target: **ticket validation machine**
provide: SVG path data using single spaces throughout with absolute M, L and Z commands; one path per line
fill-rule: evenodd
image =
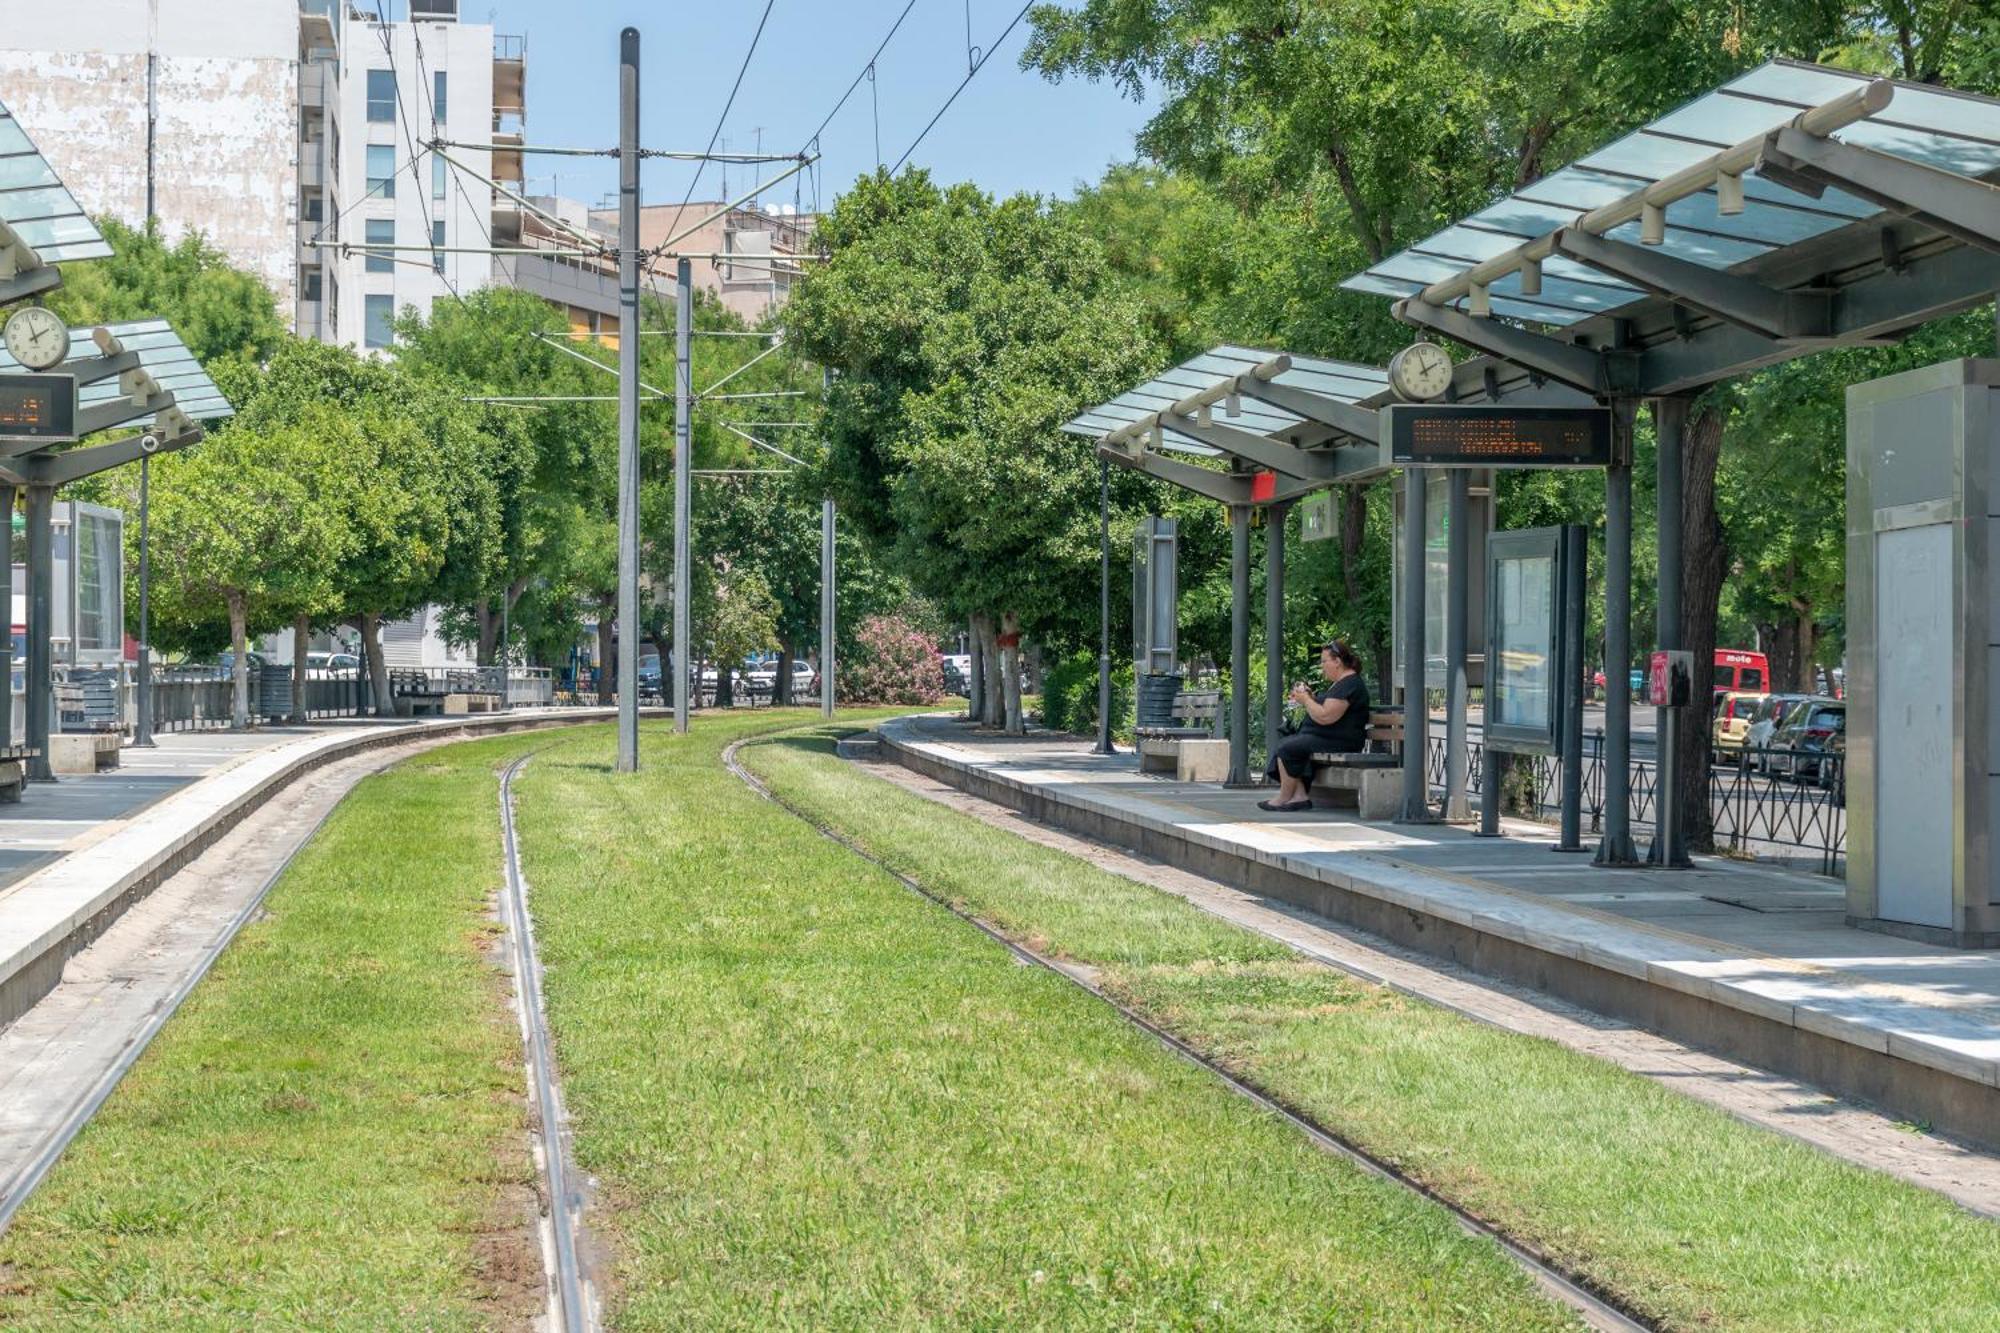
M 1847 572 L 1848 692 L 1846 764 L 1848 918 L 1854 924 L 1964 947 L 2000 946 L 2000 710 L 2000 569 L 2000 360 L 1966 358 L 1851 386 L 1848 390 Z

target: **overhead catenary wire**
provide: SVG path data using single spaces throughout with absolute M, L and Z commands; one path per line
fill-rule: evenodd
M 890 170 L 892 175 L 899 171 L 966 87 L 991 58 L 1033 6 L 1036 0 L 1027 0 L 992 45 L 982 52 L 968 72 Z
M 683 216 L 721 134 L 774 6 L 776 0 L 767 0 L 749 46 L 740 65 L 731 89 L 683 199 L 676 213 L 677 221 Z

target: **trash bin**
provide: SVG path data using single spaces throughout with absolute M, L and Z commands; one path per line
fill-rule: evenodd
M 1137 724 L 1141 729 L 1155 727 L 1166 728 L 1175 725 L 1173 706 L 1175 697 L 1180 692 L 1183 678 L 1178 674 L 1140 674 L 1137 679 Z

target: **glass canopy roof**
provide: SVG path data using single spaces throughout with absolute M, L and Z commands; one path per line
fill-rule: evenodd
M 1401 298 L 1575 221 L 1578 217 L 1716 153 L 1785 125 L 1801 112 L 1866 86 L 1869 76 L 1808 64 L 1779 60 L 1760 67 L 1345 281 L 1343 288 Z M 1717 269 L 1726 269 L 1882 212 L 1873 205 L 1831 187 L 1815 200 L 1748 172 L 1744 175 L 1745 210 L 1722 217 L 1713 188 L 1668 205 L 1662 253 Z M 1975 178 L 2000 169 L 2000 100 L 1899 82 L 1884 112 L 1841 129 L 1834 138 Z M 1542 293 L 1524 297 L 1519 272 L 1494 281 L 1489 294 L 1494 315 L 1552 325 L 1566 325 L 1646 299 L 1645 291 L 1574 261 L 1553 255 L 1543 262 Z M 1611 239 L 1639 244 L 1640 222 L 1635 219 L 1605 233 Z
M 1165 409 L 1187 396 L 1212 389 L 1271 360 L 1282 353 L 1225 344 L 1193 358 L 1063 424 L 1063 431 L 1097 438 Z M 1290 354 L 1290 368 L 1274 377 L 1272 383 L 1351 405 L 1386 389 L 1386 373 L 1374 367 Z M 1219 424 L 1277 438 L 1304 427 L 1318 429 L 1297 414 L 1243 395 L 1238 415 L 1229 416 L 1219 403 L 1213 413 Z M 1220 451 L 1169 428 L 1163 431 L 1161 445 L 1164 449 L 1210 456 Z
M 4 104 L 0 104 L 0 220 L 46 263 L 108 257 L 113 251 Z
M 162 390 L 174 393 L 176 407 L 197 422 L 233 416 L 233 408 L 191 352 L 163 319 L 113 324 L 106 326 L 126 350 L 137 354 L 141 364 Z M 108 404 L 122 398 L 116 376 L 79 388 L 78 405 L 80 411 Z M 94 358 L 100 355 L 88 328 L 71 330 L 70 361 Z M 0 372 L 18 372 L 24 368 L 0 348 Z M 136 408 L 113 426 L 150 419 L 151 413 Z M 52 373 L 62 373 L 64 366 L 58 365 Z

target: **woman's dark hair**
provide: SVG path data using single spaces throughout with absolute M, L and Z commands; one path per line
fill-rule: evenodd
M 1343 640 L 1333 639 L 1322 645 L 1322 652 L 1331 654 L 1344 666 L 1351 671 L 1359 671 L 1360 667 L 1358 656 L 1354 652 Z

